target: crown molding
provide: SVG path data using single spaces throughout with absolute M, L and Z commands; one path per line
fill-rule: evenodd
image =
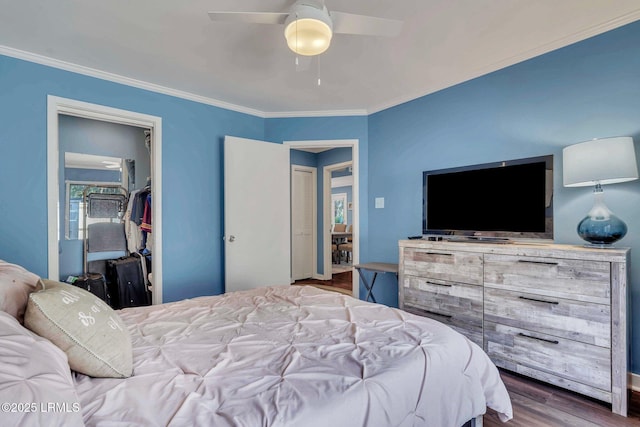
M 0 54 L 10 57 L 83 75 L 163 94 L 200 103 L 263 118 L 321 117 L 340 116 L 367 116 L 367 110 L 306 111 L 302 112 L 276 112 L 270 113 L 234 104 L 155 84 L 104 71 L 21 50 L 2 45 L 0 45 Z
M 516 64 L 587 39 L 636 21 L 640 19 L 640 9 L 631 12 L 612 19 L 603 23 L 575 32 L 566 36 L 541 45 L 535 48 L 523 51 L 520 53 L 485 66 L 472 70 L 455 81 L 449 81 L 436 87 L 431 88 L 426 91 L 416 92 L 410 95 L 396 98 L 368 109 L 368 114 L 373 114 L 402 104 L 439 91 L 455 85 L 490 73 Z
M 336 110 L 314 111 L 300 111 L 278 112 L 272 112 L 264 113 L 264 118 L 288 118 L 311 117 L 322 117 L 345 116 L 367 116 L 368 114 L 367 110 L 363 109 L 353 109 L 349 110 Z
M 162 94 L 234 111 L 264 118 L 265 113 L 261 111 L 194 94 L 189 92 L 178 90 L 100 70 L 72 63 L 17 49 L 2 45 L 0 45 L 0 54 L 11 57 L 83 75 L 117 83 Z

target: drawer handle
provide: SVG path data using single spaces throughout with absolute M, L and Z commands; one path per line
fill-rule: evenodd
M 431 252 L 423 252 L 424 254 L 429 255 L 438 255 L 447 256 L 451 256 L 454 254 L 449 253 Z
M 559 303 L 560 302 L 554 301 L 549 301 L 538 299 L 521 296 L 519 296 L 520 299 L 537 302 L 540 302 L 550 304 L 558 305 Z
M 449 319 L 453 317 L 451 315 L 447 315 L 431 311 L 425 310 L 420 310 L 428 314 L 434 315 L 446 318 Z
M 556 262 L 539 261 L 529 260 L 523 260 L 521 259 L 517 261 L 523 263 L 539 264 L 550 265 L 558 265 L 558 263 Z
M 439 286 L 446 287 L 450 287 L 454 286 L 452 284 L 448 284 L 438 283 L 431 281 L 427 281 L 424 283 Z
M 430 311 L 415 307 L 416 306 L 411 306 L 411 310 L 415 312 L 418 312 L 423 313 L 429 315 L 433 315 L 446 318 L 449 319 L 453 317 L 451 315 L 447 315 L 431 311 Z
M 532 339 L 546 342 L 552 344 L 559 344 L 559 341 L 555 340 L 551 340 L 537 337 L 532 336 L 522 333 L 517 334 L 522 337 Z

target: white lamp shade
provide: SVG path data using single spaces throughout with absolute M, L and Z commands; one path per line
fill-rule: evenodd
M 291 50 L 300 55 L 309 56 L 319 55 L 328 49 L 332 36 L 332 31 L 333 24 L 325 6 L 318 8 L 311 5 L 297 2 L 292 8 L 292 12 L 285 22 L 285 29 L 284 34 L 288 45 Z
M 593 186 L 599 183 L 603 185 L 624 182 L 638 179 L 638 171 L 633 140 L 631 137 L 614 137 L 587 141 L 563 148 L 563 183 L 565 187 Z

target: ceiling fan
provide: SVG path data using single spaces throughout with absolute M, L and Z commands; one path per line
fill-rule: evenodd
M 208 13 L 210 20 L 228 22 L 285 25 L 284 34 L 289 48 L 297 54 L 305 56 L 316 56 L 327 50 L 331 42 L 333 34 L 348 34 L 393 37 L 398 35 L 402 28 L 403 22 L 398 20 L 375 17 L 328 10 L 323 2 L 312 0 L 298 0 L 285 12 L 249 12 L 215 11 Z

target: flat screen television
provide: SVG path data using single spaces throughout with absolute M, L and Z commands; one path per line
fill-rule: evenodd
M 536 157 L 423 172 L 423 236 L 462 236 L 468 239 L 484 240 L 531 239 L 553 239 L 553 155 Z

